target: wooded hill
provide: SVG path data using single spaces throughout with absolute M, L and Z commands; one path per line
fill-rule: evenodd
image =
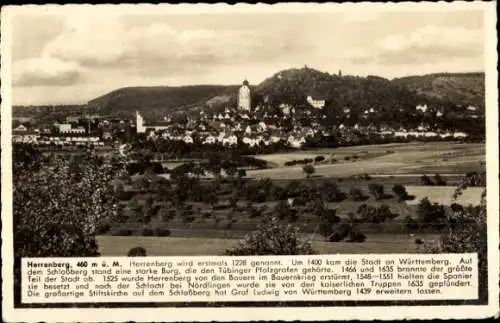
M 353 114 L 372 108 L 376 110 L 388 112 L 405 111 L 409 113 L 414 111 L 416 105 L 423 104 L 450 111 L 460 105 L 464 107 L 470 104 L 477 106 L 480 111 L 484 111 L 484 73 L 436 74 L 406 77 L 390 80 L 375 76 L 362 77 L 352 76 L 342 76 L 321 72 L 311 68 L 306 67 L 282 70 L 257 85 L 251 85 L 253 96 L 253 103 L 271 106 L 281 103 L 288 103 L 298 107 L 307 106 L 306 97 L 310 94 L 314 99 L 326 99 L 325 110 L 327 114 L 337 114 L 349 107 Z M 141 111 L 148 118 L 162 118 L 167 112 L 178 111 L 195 111 L 201 109 L 220 109 L 227 105 L 235 105 L 239 85 L 196 85 L 192 86 L 168 87 L 130 87 L 118 89 L 88 102 L 86 109 L 104 115 L 133 116 L 136 110 Z

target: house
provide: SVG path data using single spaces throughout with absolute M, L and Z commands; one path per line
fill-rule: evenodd
M 344 108 L 343 112 L 344 110 L 344 114 L 348 114 L 352 111 L 351 110 L 350 108 Z
M 192 144 L 194 142 L 193 138 L 189 135 L 185 135 L 182 140 L 186 143 L 188 144 Z
M 203 144 L 212 144 L 216 143 L 217 139 L 215 136 L 211 135 L 210 135 L 206 137 L 205 138 L 203 142 Z
M 475 111 L 478 109 L 474 106 L 469 105 L 466 109 L 470 111 Z
M 468 136 L 466 133 L 462 132 L 455 132 L 453 135 L 454 138 L 464 138 Z
M 322 109 L 325 105 L 325 100 L 315 99 L 311 98 L 313 97 L 309 95 L 306 99 L 308 103 L 312 106 L 317 109 Z
M 418 111 L 424 112 L 424 113 L 426 112 L 428 108 L 427 105 L 417 105 L 415 109 Z
M 224 137 L 222 141 L 223 145 L 232 146 L 237 144 L 238 140 L 237 136 L 233 134 L 234 135 L 229 135 Z
M 294 148 L 301 148 L 302 146 L 306 141 L 304 137 L 290 135 L 287 140 L 288 143 Z
M 267 126 L 266 123 L 265 123 L 262 121 L 258 123 L 257 131 L 261 132 L 265 132 L 267 130 Z
M 70 133 L 72 128 L 71 124 L 67 123 L 59 124 L 61 123 L 56 123 L 54 124 L 57 129 L 59 133 Z
M 20 125 L 13 129 L 12 131 L 15 132 L 23 133 L 27 131 L 28 130 L 27 127 L 21 124 Z
M 444 115 L 443 114 L 441 111 L 437 111 L 436 113 L 436 117 L 440 117 Z

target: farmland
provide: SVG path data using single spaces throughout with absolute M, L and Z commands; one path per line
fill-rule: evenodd
M 299 153 L 287 153 L 255 156 L 256 158 L 265 160 L 279 166 L 270 169 L 258 170 L 248 172 L 248 176 L 259 178 L 284 179 L 298 179 L 304 177 L 301 166 L 283 166 L 288 161 L 309 158 L 313 159 L 317 156 L 325 156 L 325 162 L 315 165 L 316 175 L 327 177 L 346 176 L 367 173 L 373 176 L 409 175 L 434 174 L 462 174 L 474 171 L 484 171 L 485 149 L 484 144 L 445 143 L 439 142 L 429 143 L 393 144 L 368 146 L 344 147 L 333 149 L 323 149 L 306 151 Z M 335 158 L 335 163 L 328 162 Z
M 469 188 L 457 200 L 453 200 L 453 193 L 467 171 L 484 172 L 485 145 L 444 143 L 416 143 L 351 147 L 254 156 L 259 159 L 266 161 L 271 168 L 247 171 L 245 175 L 231 178 L 207 176 L 172 178 L 168 174 L 159 176 L 133 175 L 124 186 L 127 197 L 120 202 L 124 220 L 114 224 L 98 238 L 102 255 L 124 255 L 131 247 L 142 246 L 152 255 L 222 255 L 226 249 L 235 245 L 237 241 L 266 221 L 266 217 L 275 214 L 282 214 L 284 223 L 288 222 L 300 228 L 303 238 L 312 238 L 313 249 L 320 253 L 417 252 L 416 238 L 431 239 L 438 233 L 434 230 L 426 230 L 409 235 L 405 226 L 405 219 L 415 217 L 420 200 L 428 197 L 431 203 L 440 203 L 448 210 L 452 203 L 477 205 L 484 187 Z M 368 235 L 363 243 L 342 242 L 329 242 L 317 231 L 323 221 L 317 212 L 323 209 L 332 211 L 342 224 L 365 209 L 376 210 L 386 206 L 391 217 L 380 223 L 359 223 L 355 227 Z M 306 178 L 301 166 L 284 166 L 288 162 L 308 158 L 313 160 L 320 155 L 325 159 L 314 163 L 315 175 Z M 433 179 L 434 174 L 440 173 L 445 182 L 440 186 L 422 186 L 421 177 L 425 172 Z M 397 184 L 405 186 L 408 197 L 402 200 L 393 194 L 392 189 Z M 379 198 L 374 197 L 370 188 L 374 184 L 382 186 L 385 193 Z M 360 189 L 361 197 L 355 200 L 349 195 L 353 188 Z M 285 205 L 286 196 L 296 196 L 294 205 Z M 168 230 L 168 236 L 155 236 L 156 229 Z M 174 161 L 167 166 L 171 169 L 181 165 L 183 161 Z M 180 186 L 184 188 L 186 196 L 179 197 Z M 445 172 L 433 172 L 437 168 L 447 170 Z M 172 183 L 163 188 L 157 188 L 167 183 Z M 333 191 L 336 197 L 330 200 Z M 322 205 L 325 198 L 328 203 Z M 330 198 L 321 195 L 329 194 Z

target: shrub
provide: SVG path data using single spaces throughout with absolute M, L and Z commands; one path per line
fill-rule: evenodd
M 350 233 L 352 229 L 350 225 L 346 223 L 343 223 L 334 228 L 332 234 L 327 238 L 331 242 L 339 242 L 346 238 Z
M 423 244 L 425 242 L 420 238 L 416 238 L 415 241 L 416 244 L 419 245 Z
M 170 230 L 165 228 L 159 227 L 158 227 L 154 229 L 154 236 L 161 237 L 166 237 L 170 235 Z
M 432 204 L 428 198 L 423 198 L 419 203 L 417 209 L 417 215 L 419 224 L 423 227 L 434 229 L 441 229 L 445 224 L 446 218 L 446 214 L 444 206 L 436 203 Z
M 456 203 L 452 203 L 450 206 L 452 211 L 455 212 L 462 212 L 464 211 L 464 207 L 461 205 Z
M 353 187 L 354 188 L 351 188 L 349 192 L 349 196 L 350 200 L 355 201 L 362 201 L 364 198 L 364 196 L 361 190 Z
M 131 236 L 133 232 L 131 231 L 133 230 L 127 229 L 120 229 L 116 231 L 111 235 L 116 236 Z
M 437 173 L 434 177 L 435 185 L 441 186 L 445 186 L 446 184 L 445 180 L 438 174 Z
M 308 178 L 313 174 L 315 173 L 315 167 L 309 164 L 308 165 L 304 165 L 303 167 L 303 171 L 306 175 L 307 179 Z
M 403 219 L 403 228 L 405 232 L 414 232 L 419 230 L 420 228 L 418 221 L 415 220 L 412 216 L 408 215 Z
M 372 183 L 368 185 L 368 188 L 373 197 L 377 200 L 379 200 L 383 198 L 384 196 L 384 186 L 379 184 L 373 183 Z
M 351 231 L 349 234 L 347 240 L 346 238 L 346 242 L 364 242 L 366 239 L 366 235 L 358 231 Z
M 106 233 L 110 231 L 111 227 L 109 223 L 100 223 L 96 229 L 96 235 L 101 235 Z
M 321 156 L 316 156 L 314 160 L 314 161 L 318 163 L 324 161 L 325 159 L 325 157 L 320 155 Z
M 394 194 L 395 194 L 400 201 L 404 201 L 404 200 L 408 199 L 408 194 L 405 187 L 404 186 L 400 184 L 397 184 L 393 186 L 392 190 Z
M 127 256 L 130 257 L 142 257 L 147 256 L 147 251 L 142 247 L 138 247 L 140 246 L 136 247 L 135 247 L 129 250 Z
M 144 228 L 142 231 L 142 236 L 152 236 L 154 235 L 154 231 L 152 229 L 148 228 Z
M 310 242 L 304 241 L 300 241 L 300 234 L 298 228 L 290 224 L 286 225 L 282 224 L 276 217 L 272 217 L 255 231 L 249 234 L 233 248 L 226 250 L 226 254 L 234 256 L 255 255 L 301 255 L 316 254 L 311 246 Z
M 426 175 L 422 175 L 421 177 L 421 181 L 422 185 L 426 186 L 430 186 L 434 185 L 434 184 L 430 178 Z
M 123 191 L 118 193 L 117 194 L 117 199 L 121 201 L 128 201 L 133 197 L 137 194 L 136 193 L 132 191 Z

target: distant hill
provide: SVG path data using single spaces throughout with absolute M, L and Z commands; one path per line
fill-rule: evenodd
M 265 80 L 254 89 L 262 97 L 272 101 L 307 105 L 306 97 L 310 95 L 315 99 L 321 99 L 326 100 L 326 110 L 330 112 L 338 112 L 342 109 L 349 108 L 355 113 L 359 113 L 366 109 L 373 108 L 379 110 L 390 109 L 414 109 L 417 104 L 428 102 L 428 97 L 409 90 L 404 86 L 394 83 L 387 79 L 375 76 L 362 77 L 344 76 L 339 76 L 335 74 L 329 74 L 305 67 L 300 69 L 290 69 L 282 71 Z
M 197 85 L 193 86 L 169 87 L 129 87 L 116 90 L 88 102 L 89 107 L 103 114 L 114 114 L 118 113 L 128 115 L 133 115 L 137 109 L 147 116 L 156 117 L 164 116 L 166 112 L 170 112 L 180 110 L 188 110 L 200 106 L 204 106 L 207 101 L 214 97 L 229 95 L 238 90 L 236 86 L 212 85 Z
M 394 120 L 397 114 L 403 111 L 410 115 L 418 104 L 428 104 L 449 111 L 453 111 L 458 104 L 464 106 L 472 104 L 484 109 L 484 73 L 436 74 L 399 78 L 391 80 L 375 76 L 361 77 L 331 74 L 306 67 L 289 69 L 278 72 L 256 85 L 251 84 L 253 104 L 291 103 L 295 106 L 308 106 L 305 98 L 309 95 L 316 99 L 326 99 L 325 112 L 330 115 L 340 115 L 346 107 L 351 109 L 353 115 L 360 115 L 367 109 L 374 109 L 380 112 L 384 120 Z M 221 110 L 227 105 L 236 106 L 238 85 L 196 85 L 194 86 L 166 87 L 129 87 L 118 89 L 90 101 L 81 108 L 103 115 L 133 116 L 137 109 L 148 118 L 161 119 L 167 112 L 184 111 L 193 112 L 202 109 Z M 19 110 L 14 109 L 14 114 L 20 116 L 32 116 L 31 108 Z M 46 110 L 35 109 L 41 113 Z M 55 111 L 52 106 L 48 111 Z
M 469 104 L 484 108 L 485 86 L 485 73 L 439 73 L 420 76 L 413 76 L 395 79 L 391 82 L 404 86 L 413 91 L 431 97 L 450 101 L 456 104 L 469 105 Z

